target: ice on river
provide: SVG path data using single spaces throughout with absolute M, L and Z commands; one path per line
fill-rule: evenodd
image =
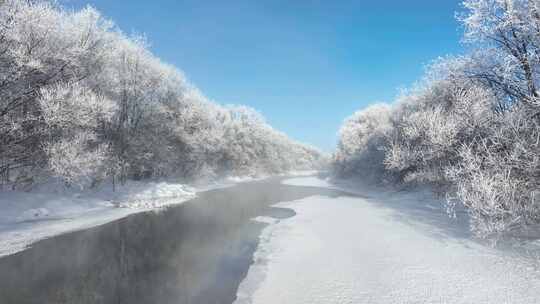
M 238 290 L 236 303 L 294 303 L 298 304 L 337 303 L 540 303 L 540 276 L 533 262 L 480 244 L 470 239 L 465 227 L 461 227 L 433 207 L 435 203 L 416 195 L 394 193 L 387 196 L 354 197 L 346 196 L 335 198 L 317 196 L 278 204 L 279 207 L 294 209 L 298 215 L 272 223 L 263 231 L 253 264 Z M 297 178 L 284 183 L 307 186 L 323 186 L 325 182 L 311 178 L 305 179 Z

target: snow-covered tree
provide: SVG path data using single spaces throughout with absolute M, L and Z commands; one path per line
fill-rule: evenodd
M 337 150 L 334 156 L 335 170 L 339 171 L 338 175 L 348 176 L 355 174 L 361 174 L 364 176 L 373 175 L 372 178 L 380 178 L 384 171 L 383 161 L 385 156 L 385 148 L 388 143 L 388 137 L 392 127 L 390 119 L 391 115 L 391 107 L 386 104 L 376 104 L 357 112 L 350 117 L 346 119 L 339 132 L 339 140 Z
M 144 37 L 131 37 L 124 34 L 91 6 L 75 12 L 66 10 L 54 2 L 44 1 L 6 0 L 0 2 L 0 183 L 15 186 L 22 184 L 31 185 L 39 175 L 46 178 L 51 174 L 62 179 L 68 184 L 91 185 L 108 178 L 124 180 L 169 176 L 176 176 L 191 179 L 230 174 L 257 174 L 281 172 L 292 169 L 317 166 L 322 156 L 318 151 L 293 141 L 273 129 L 253 110 L 241 107 L 232 109 L 211 102 L 189 82 L 178 69 L 162 62 L 148 50 Z
M 447 194 L 450 211 L 456 203 L 467 207 L 471 216 L 471 226 L 476 235 L 483 237 L 495 235 L 540 222 L 540 210 L 538 202 L 540 163 L 537 155 L 540 130 L 539 110 L 540 52 L 540 2 L 533 0 L 464 0 L 465 11 L 458 16 L 465 29 L 464 40 L 474 47 L 469 54 L 438 59 L 428 69 L 420 84 L 399 98 L 389 109 L 375 108 L 363 111 L 346 121 L 342 129 L 335 161 L 336 173 L 343 176 L 350 172 L 363 177 L 369 171 L 365 169 L 376 166 L 386 172 L 379 176 L 392 176 L 397 182 L 436 185 Z M 373 158 L 362 159 L 367 151 L 382 151 L 384 157 L 378 162 Z M 376 118 L 386 116 L 391 125 L 382 132 L 379 127 L 387 125 Z M 370 139 L 381 138 L 380 133 L 385 133 L 384 140 L 375 141 L 374 150 Z M 377 121 L 374 128 L 365 121 Z M 360 168 L 348 172 L 342 168 Z
M 63 179 L 68 184 L 76 184 L 83 187 L 94 184 L 107 176 L 106 168 L 107 160 L 110 155 L 109 150 L 110 145 L 106 140 L 106 127 L 110 122 L 116 108 L 110 100 L 93 92 L 79 83 L 68 83 L 45 87 L 40 90 L 40 96 L 38 100 L 47 129 L 47 136 L 42 140 L 47 157 L 49 166 L 54 175 Z
M 484 64 L 484 69 L 473 72 L 475 77 L 485 82 L 489 85 L 505 92 L 509 98 L 530 103 L 539 106 L 538 94 L 540 59 L 540 18 L 539 11 L 540 5 L 537 0 L 467 0 L 462 3 L 467 11 L 459 17 L 465 28 L 465 41 L 482 44 L 487 50 L 483 51 Z

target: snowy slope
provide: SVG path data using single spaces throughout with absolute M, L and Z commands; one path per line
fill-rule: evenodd
M 540 275 L 533 262 L 477 243 L 470 239 L 465 229 L 439 212 L 433 202 L 421 195 L 402 194 L 396 193 L 387 196 L 370 193 L 369 197 L 311 197 L 296 201 L 280 203 L 279 207 L 295 209 L 297 216 L 276 222 L 266 227 L 260 238 L 261 242 L 255 254 L 255 261 L 239 289 L 237 303 L 413 303 L 540 303 Z M 325 182 L 309 178 L 289 180 L 288 184 L 311 186 L 324 186 Z

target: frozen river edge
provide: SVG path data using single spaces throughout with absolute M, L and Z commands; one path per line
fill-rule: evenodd
M 462 303 L 539 303 L 540 276 L 534 261 L 520 258 L 481 244 L 471 239 L 465 223 L 449 219 L 435 200 L 426 193 L 381 193 L 364 189 L 354 192 L 367 194 L 366 197 L 343 197 L 333 198 L 317 196 L 279 203 L 274 207 L 289 208 L 297 212 L 295 217 L 273 222 L 261 234 L 258 247 L 254 254 L 254 261 L 245 280 L 241 283 L 235 303 Z M 285 180 L 283 184 L 303 186 L 338 188 L 324 180 L 313 177 Z

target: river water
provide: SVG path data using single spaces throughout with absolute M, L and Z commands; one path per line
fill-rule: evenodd
M 97 227 L 58 236 L 35 243 L 27 250 L 0 259 L 0 303 L 7 304 L 44 303 L 131 303 L 233 303 L 238 287 L 252 263 L 253 253 L 257 247 L 260 233 L 266 224 L 250 220 L 257 216 L 264 215 L 276 218 L 286 218 L 296 215 L 292 209 L 270 207 L 278 202 L 291 201 L 315 195 L 334 197 L 347 195 L 331 189 L 282 185 L 279 178 L 274 178 L 201 193 L 196 199 L 156 212 L 140 213 Z

